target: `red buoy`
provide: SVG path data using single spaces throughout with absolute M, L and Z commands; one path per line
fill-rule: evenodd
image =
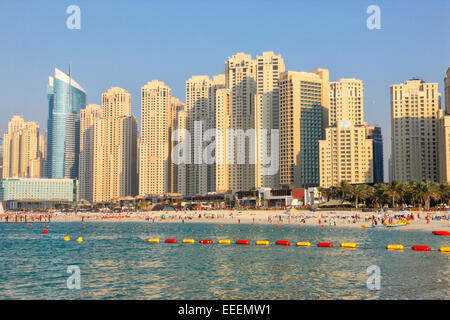
M 332 243 L 326 242 L 321 242 L 316 246 L 321 247 L 333 247 Z
M 177 243 L 178 242 L 177 239 L 166 239 L 165 242 L 168 243 Z
M 276 243 L 278 245 L 290 246 L 290 242 L 289 241 L 277 240 Z
M 44 229 L 43 232 L 43 234 L 48 234 L 48 230 L 46 229 Z
M 416 251 L 429 251 L 431 250 L 429 246 L 414 245 L 413 247 L 412 245 L 412 249 Z
M 85 229 L 85 226 L 83 226 L 82 229 Z
M 200 243 L 205 244 L 211 244 L 214 242 L 211 240 L 207 239 L 204 239 L 200 240 Z
M 236 244 L 237 243 L 238 244 L 249 245 L 250 244 L 248 240 L 237 240 Z
M 450 236 L 450 232 L 448 231 L 432 231 L 433 234 L 441 236 Z

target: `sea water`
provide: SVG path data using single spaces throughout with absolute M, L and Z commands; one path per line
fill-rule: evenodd
M 86 222 L 83 227 L 81 222 L 67 223 L 49 223 L 48 234 L 43 234 L 42 224 L 0 223 L 0 299 L 291 299 L 449 299 L 450 255 L 436 251 L 442 246 L 450 246 L 450 237 L 436 236 L 428 231 L 408 231 L 407 227 L 369 230 L 353 228 L 279 225 L 225 224 L 221 227 L 213 223 Z M 369 266 L 379 267 L 379 289 L 369 285 L 371 275 Z M 79 269 L 79 290 L 68 284 L 73 278 L 73 266 Z M 411 245 L 426 245 L 432 247 L 432 252 L 419 252 L 411 250 Z M 402 244 L 406 248 L 402 251 L 385 250 L 386 244 Z M 358 249 L 346 249 L 338 247 L 341 242 L 356 242 Z M 334 248 L 317 248 L 317 242 L 333 242 Z M 275 245 L 276 240 L 287 240 L 292 243 L 289 247 Z M 270 246 L 255 246 L 255 240 L 269 240 Z M 297 241 L 311 242 L 311 247 L 295 247 Z M 232 239 L 232 245 L 217 244 L 218 239 Z M 194 238 L 197 243 L 189 244 L 180 243 L 184 238 Z M 163 243 L 165 238 L 176 238 L 179 242 L 175 244 Z M 236 245 L 238 239 L 249 240 L 251 245 Z M 214 244 L 199 244 L 199 239 L 212 239 Z M 147 243 L 148 238 L 161 238 L 161 243 Z M 71 241 L 63 241 L 66 235 L 70 235 Z M 84 241 L 80 243 L 74 241 L 81 236 Z

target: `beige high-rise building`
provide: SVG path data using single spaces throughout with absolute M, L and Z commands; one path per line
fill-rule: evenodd
M 168 193 L 171 191 L 170 182 L 170 142 L 169 140 L 172 115 L 171 114 L 171 89 L 160 81 L 154 80 L 141 87 L 141 128 L 139 176 L 139 191 L 140 195 L 153 194 L 155 195 Z
M 94 128 L 96 120 L 102 117 L 101 107 L 96 104 L 88 104 L 85 109 L 81 110 L 80 117 L 80 146 L 79 169 L 79 176 L 78 195 L 79 199 L 83 199 L 92 202 L 93 200 L 93 186 L 94 164 L 94 159 L 95 155 L 94 150 L 94 143 L 95 139 L 94 134 Z
M 365 183 L 373 183 L 373 140 L 367 137 L 367 124 L 354 125 L 352 121 L 338 121 L 334 127 L 327 128 L 325 140 L 320 141 L 319 145 L 320 153 L 320 186 L 327 188 L 338 185 L 342 180 L 352 184 Z
M 439 181 L 442 183 L 446 182 L 450 184 L 450 66 L 446 73 L 446 77 L 444 78 L 445 110 L 439 110 L 438 131 L 438 141 L 439 147 L 438 151 L 439 155 Z
M 39 133 L 39 126 L 34 122 L 25 122 L 23 118 L 19 116 L 14 116 L 8 124 L 8 133 L 4 134 L 3 138 L 4 142 L 3 173 L 2 172 L 3 178 L 22 177 L 20 178 L 33 177 L 40 177 L 42 173 L 43 162 L 40 145 L 40 141 L 42 144 L 42 139 Z
M 243 139 L 237 135 L 240 133 L 246 134 L 252 129 L 254 137 L 255 123 L 255 110 L 257 87 L 256 81 L 257 71 L 257 61 L 252 59 L 251 55 L 243 53 L 238 53 L 227 59 L 225 67 L 225 86 L 230 90 L 229 121 L 229 130 L 233 130 L 234 134 L 230 134 L 227 144 L 227 154 L 230 162 L 228 166 L 229 172 L 229 189 L 233 191 L 249 190 L 255 187 L 256 140 L 247 138 Z
M 216 138 L 216 192 L 225 193 L 232 189 L 230 187 L 229 177 L 230 173 L 227 159 L 228 155 L 228 138 L 227 133 L 230 126 L 230 90 L 226 88 L 221 88 L 216 91 L 216 127 L 218 134 Z
M 118 87 L 114 87 L 102 94 L 102 117 L 94 120 L 94 141 L 93 184 L 93 202 L 103 202 L 110 201 L 119 197 L 130 196 L 135 196 L 137 193 L 137 183 L 136 178 L 137 170 L 136 166 L 137 146 L 137 122 L 135 117 L 131 115 L 131 95 L 124 89 Z
M 292 188 L 318 186 L 320 181 L 319 172 L 319 140 L 322 139 L 324 120 L 327 116 L 329 104 L 329 72 L 325 69 L 315 69 L 311 73 L 287 71 L 280 74 L 280 117 L 279 121 L 280 135 L 280 184 L 284 187 Z
M 215 162 L 209 163 L 204 158 L 204 153 L 207 147 L 212 143 L 213 138 L 204 142 L 204 136 L 208 130 L 214 130 L 216 127 L 216 91 L 225 86 L 225 75 L 221 74 L 210 79 L 208 75 L 194 76 L 186 81 L 186 119 L 185 128 L 189 132 L 191 141 L 190 149 L 191 151 L 190 161 L 186 166 L 186 191 L 188 195 L 205 194 L 216 190 L 216 179 Z
M 363 84 L 362 80 L 356 79 L 347 79 L 343 78 L 336 82 L 330 82 L 330 97 L 329 120 L 328 126 L 331 127 L 336 126 L 338 121 L 351 121 L 354 125 L 358 125 L 362 124 L 364 120 L 363 97 Z
M 269 168 L 270 164 L 271 154 L 276 155 L 276 161 L 279 162 L 279 139 L 272 141 L 271 136 L 272 130 L 279 130 L 279 77 L 280 73 L 285 71 L 285 66 L 284 61 L 281 55 L 276 55 L 272 52 L 263 52 L 262 56 L 257 56 L 256 60 L 257 66 L 257 91 L 255 117 L 255 124 L 257 155 L 257 161 L 255 169 L 255 185 L 257 188 L 268 187 L 274 189 L 278 189 L 280 185 L 279 182 L 279 165 L 273 166 L 275 174 L 264 174 L 263 167 Z
M 366 183 L 373 183 L 374 179 L 374 140 L 368 137 L 371 130 L 364 121 L 363 94 L 363 82 L 358 79 L 340 79 L 338 82 L 330 82 L 329 127 L 325 129 L 325 138 L 319 142 L 320 156 L 319 155 L 320 170 L 320 186 L 327 188 L 338 185 L 342 181 L 346 181 L 351 184 Z
M 440 94 L 438 91 L 438 83 L 427 83 L 420 79 L 413 79 L 407 81 L 403 84 L 390 85 L 391 111 L 391 136 L 392 158 L 392 169 L 393 179 L 403 182 L 408 182 L 414 179 L 420 181 L 428 180 L 433 181 L 438 181 L 439 177 L 438 162 L 438 150 L 437 131 L 438 111 L 440 108 Z
M 177 164 L 172 157 L 172 153 L 176 145 L 181 142 L 184 136 L 180 129 L 185 129 L 186 121 L 186 110 L 185 112 L 186 105 L 177 98 L 171 96 L 171 109 L 169 129 L 169 157 L 170 161 L 169 174 L 169 192 L 173 193 L 177 193 L 186 194 L 186 164 Z

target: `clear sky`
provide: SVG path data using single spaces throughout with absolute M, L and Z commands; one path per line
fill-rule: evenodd
M 390 119 L 389 86 L 414 77 L 422 77 L 425 81 L 439 83 L 441 94 L 445 72 L 450 63 L 450 0 L 422 1 L 401 0 L 379 1 L 342 1 L 260 0 L 218 1 L 212 0 L 172 1 L 52 0 L 26 1 L 0 0 L 0 134 L 5 132 L 10 118 L 14 115 L 23 115 L 26 121 L 36 120 L 45 130 L 47 117 L 46 84 L 55 67 L 67 72 L 69 61 L 72 66 L 72 76 L 88 93 L 88 103 L 100 103 L 101 93 L 113 86 L 123 87 L 132 94 L 132 112 L 140 120 L 140 87 L 154 79 L 163 81 L 172 88 L 172 95 L 185 101 L 185 81 L 193 75 L 215 75 L 223 72 L 226 58 L 238 52 L 250 53 L 254 57 L 264 51 L 272 51 L 283 56 L 287 70 L 308 71 L 318 67 L 329 69 L 331 82 L 343 77 L 360 79 L 364 81 L 365 120 L 372 125 L 379 125 L 383 129 L 385 148 L 385 175 L 387 179 L 387 159 L 390 153 Z M 66 27 L 67 7 L 74 4 L 81 8 L 81 30 L 70 30 Z M 366 27 L 367 7 L 373 4 L 381 8 L 381 30 L 370 30 Z

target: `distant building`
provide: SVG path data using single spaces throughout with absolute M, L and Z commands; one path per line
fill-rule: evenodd
M 19 177 L 40 177 L 44 174 L 43 169 L 44 159 L 43 148 L 44 140 L 39 131 L 39 125 L 35 122 L 27 122 L 20 116 L 15 116 L 8 122 L 8 132 L 3 136 L 4 148 L 2 178 Z
M 137 121 L 135 117 L 131 115 L 131 95 L 124 89 L 118 87 L 114 87 L 102 94 L 102 114 L 101 118 L 96 118 L 94 126 L 94 148 L 93 171 L 93 202 L 107 202 L 113 199 L 121 197 L 137 195 Z
M 53 200 L 73 202 L 77 200 L 77 181 L 72 179 L 59 179 L 37 178 L 9 178 L 0 180 L 0 201 L 15 200 Z
M 384 183 L 384 165 L 383 142 L 383 138 L 381 130 L 381 127 L 375 127 L 369 126 L 366 127 L 367 133 L 367 138 L 373 140 L 373 183 Z
M 79 171 L 80 125 L 80 111 L 86 107 L 86 91 L 68 75 L 56 68 L 54 77 L 49 77 L 49 81 L 47 89 L 47 94 L 49 106 L 48 112 L 47 137 L 47 148 L 46 175 L 51 178 L 65 178 L 74 179 L 78 178 Z
M 407 81 L 403 84 L 390 85 L 391 115 L 391 129 L 392 167 L 393 179 L 402 182 L 408 182 L 412 180 L 423 181 L 427 180 L 437 182 L 439 178 L 438 149 L 438 131 L 437 133 L 438 112 L 440 108 L 440 94 L 438 90 L 438 83 L 427 83 L 420 79 L 413 79 Z
M 450 66 L 447 70 L 444 80 L 445 104 L 445 110 L 439 110 L 438 129 L 438 140 L 439 146 L 438 150 L 439 156 L 439 181 L 442 183 L 446 182 L 450 184 Z
M 323 126 L 328 122 L 329 94 L 329 72 L 325 69 L 315 69 L 311 73 L 288 71 L 281 73 L 279 83 L 280 101 L 279 105 L 280 115 L 279 121 L 280 135 L 280 185 L 284 188 L 302 188 L 316 186 L 320 184 L 319 167 L 319 141 L 323 136 Z

